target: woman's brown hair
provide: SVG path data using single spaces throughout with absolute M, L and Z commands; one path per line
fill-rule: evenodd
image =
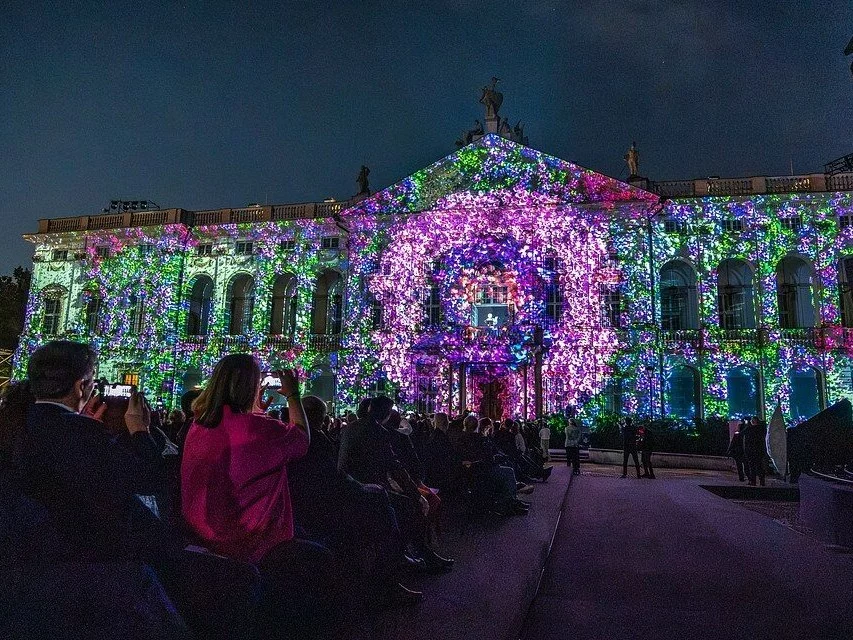
M 253 356 L 245 354 L 231 354 L 221 359 L 215 367 L 211 378 L 206 387 L 191 405 L 195 422 L 203 426 L 211 428 L 218 426 L 222 419 L 224 406 L 228 406 L 233 413 L 250 413 L 257 399 L 261 380 L 261 372 L 258 362 Z

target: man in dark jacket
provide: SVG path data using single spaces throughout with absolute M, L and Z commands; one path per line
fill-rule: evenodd
M 96 403 L 91 401 L 95 382 L 95 354 L 88 345 L 55 341 L 36 351 L 29 362 L 28 377 L 35 403 L 28 411 L 20 464 L 21 482 L 26 493 L 46 507 L 56 528 L 77 547 L 78 560 L 108 561 L 134 559 L 149 561 L 160 553 L 168 538 L 165 526 L 157 514 L 156 497 L 162 496 L 165 489 L 164 461 L 149 431 L 150 409 L 140 393 L 131 397 L 125 418 L 127 432 L 117 435 L 111 434 L 97 418 L 104 410 L 88 413 Z
M 631 417 L 626 417 L 624 423 L 622 430 L 623 446 L 623 471 L 622 478 L 627 478 L 627 469 L 629 456 L 633 457 L 634 464 L 636 469 L 637 477 L 640 478 L 641 474 L 638 457 L 636 437 L 637 439 L 637 430 L 633 423 Z
M 735 462 L 740 482 L 746 481 L 745 473 L 744 452 L 742 431 L 747 422 L 743 420 L 733 435 L 727 452 L 727 456 L 732 458 Z
M 756 475 L 761 486 L 765 486 L 765 466 L 766 446 L 765 439 L 766 433 L 763 427 L 756 417 L 752 417 L 742 430 L 744 455 L 749 486 L 756 486 Z

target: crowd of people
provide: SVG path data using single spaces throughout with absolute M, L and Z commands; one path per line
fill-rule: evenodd
M 520 497 L 550 476 L 541 424 L 509 420 L 496 421 L 470 414 L 450 418 L 445 413 L 401 415 L 388 396 L 365 398 L 354 413 L 333 418 L 321 398 L 301 395 L 298 375 L 290 370 L 276 372 L 281 387 L 264 390 L 259 364 L 251 355 L 233 354 L 220 360 L 204 390 L 184 395 L 181 409 L 167 415 L 151 408 L 142 394 L 134 392 L 126 403 L 119 428 L 106 426 L 110 400 L 98 394 L 96 353 L 86 344 L 56 340 L 36 350 L 29 361 L 27 380 L 13 384 L 0 403 L 0 509 L 12 509 L 10 495 L 41 508 L 47 516 L 39 524 L 40 545 L 0 556 L 0 563 L 64 562 L 79 569 L 81 563 L 140 563 L 152 570 L 184 619 L 203 622 L 221 617 L 221 600 L 198 602 L 198 549 L 207 562 L 220 556 L 236 564 L 241 577 L 257 575 L 252 621 L 245 621 L 255 637 L 328 637 L 366 606 L 412 605 L 425 596 L 405 584 L 412 573 L 441 573 L 453 570 L 454 560 L 440 554 L 443 502 L 458 494 L 470 508 L 503 517 L 524 516 L 532 506 Z M 270 409 L 270 400 L 283 397 L 286 406 Z

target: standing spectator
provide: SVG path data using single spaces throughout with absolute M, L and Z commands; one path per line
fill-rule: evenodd
M 567 466 L 571 464 L 573 471 L 573 475 L 580 475 L 580 469 L 579 449 L 581 433 L 580 427 L 574 419 L 568 422 L 565 431 L 565 436 L 566 462 Z
M 643 474 L 639 477 L 644 477 L 650 479 L 655 479 L 653 468 L 651 462 L 651 458 L 653 447 L 653 435 L 650 429 L 640 425 L 637 431 L 637 438 L 636 436 L 637 447 L 640 453 L 643 467 Z
M 547 425 L 543 425 L 539 432 L 539 437 L 544 458 L 547 462 L 550 460 L 549 450 L 550 446 L 550 430 Z
M 742 431 L 744 455 L 749 486 L 756 486 L 756 475 L 761 486 L 765 486 L 765 460 L 766 452 L 765 433 L 764 429 L 756 417 L 752 417 Z
M 632 455 L 638 479 L 641 475 L 637 449 L 637 431 L 631 418 L 626 417 L 622 428 L 623 446 L 623 471 L 622 478 L 627 478 L 627 468 L 629 457 Z
M 745 472 L 744 451 L 742 430 L 745 425 L 745 421 L 741 421 L 737 431 L 734 432 L 726 455 L 734 459 L 736 466 L 740 482 L 746 481 Z

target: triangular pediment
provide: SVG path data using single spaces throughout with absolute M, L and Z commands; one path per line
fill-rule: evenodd
M 510 192 L 517 195 L 529 194 L 534 201 L 564 204 L 635 202 L 655 202 L 658 196 L 610 177 L 506 139 L 496 134 L 487 134 L 479 140 L 464 147 L 429 166 L 361 201 L 346 211 L 344 215 L 412 213 L 433 209 L 443 201 L 457 194 L 471 194 L 485 196 Z

